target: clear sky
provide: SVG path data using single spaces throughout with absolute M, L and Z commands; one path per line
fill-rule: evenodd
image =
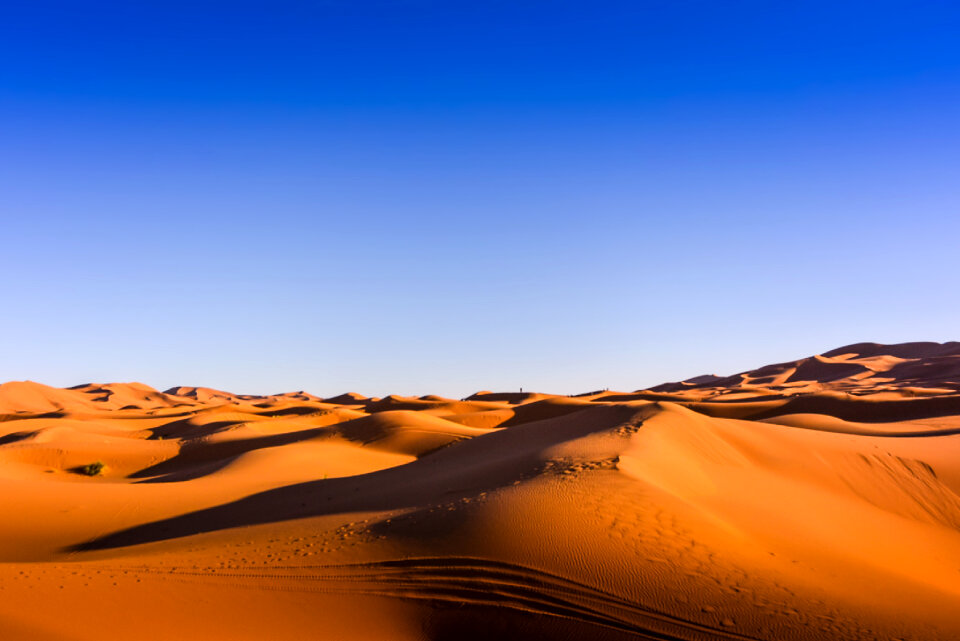
M 0 380 L 32 379 L 54 385 L 139 380 L 155 386 L 202 385 L 256 393 L 287 391 L 466 395 L 478 389 L 531 389 L 567 393 L 603 388 L 632 389 L 706 373 L 731 373 L 859 342 L 960 339 L 960 6 L 955 2 L 802 2 L 332 0 L 308 2 L 51 2 L 4 1 L 0 10 Z

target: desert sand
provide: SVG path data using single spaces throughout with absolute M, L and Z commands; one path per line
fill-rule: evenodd
M 354 392 L 324 399 L 301 392 L 263 396 L 239 395 L 201 387 L 180 387 L 161 392 L 141 384 L 89 384 L 63 390 L 28 381 L 0 384 L 0 640 L 322 639 L 771 639 L 960 639 L 960 343 L 862 344 L 726 377 L 702 376 L 645 390 L 564 395 L 481 392 L 461 401 L 432 396 L 368 398 Z

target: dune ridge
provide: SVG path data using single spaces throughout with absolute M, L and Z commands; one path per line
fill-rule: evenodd
M 140 383 L 83 384 L 65 390 L 27 381 L 0 384 L 0 504 L 8 517 L 0 528 L 0 638 L 98 640 L 105 634 L 142 639 L 490 639 L 934 639 L 960 639 L 960 342 L 887 344 L 860 343 L 730 376 L 706 375 L 635 391 L 596 391 L 575 396 L 483 391 L 459 400 L 435 396 L 371 398 L 352 392 L 324 398 L 304 392 L 246 396 L 204 387 L 173 387 L 162 392 Z

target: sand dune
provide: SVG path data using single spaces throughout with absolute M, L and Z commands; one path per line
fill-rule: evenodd
M 140 383 L 83 385 L 63 390 L 25 381 L 0 384 L 0 504 L 6 517 L 0 528 L 0 639 L 310 639 L 960 639 L 960 343 L 860 344 L 729 376 L 705 375 L 645 390 L 592 392 L 573 397 L 546 394 L 479 392 L 461 401 L 434 396 L 369 398 L 354 392 L 323 398 L 302 392 L 257 396 L 180 386 L 161 392 Z

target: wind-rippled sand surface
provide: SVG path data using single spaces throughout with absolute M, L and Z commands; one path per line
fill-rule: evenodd
M 0 385 L 0 638 L 7 640 L 330 639 L 958 639 L 960 627 L 960 343 L 860 344 L 730 377 L 704 376 L 639 392 L 605 392 L 578 396 L 479 393 L 461 402 L 437 397 L 368 399 L 352 393 L 324 400 L 301 392 L 254 398 L 201 388 L 176 388 L 162 393 L 140 384 L 107 384 L 58 389 L 24 381 Z M 99 460 L 106 467 L 90 477 L 82 468 Z

